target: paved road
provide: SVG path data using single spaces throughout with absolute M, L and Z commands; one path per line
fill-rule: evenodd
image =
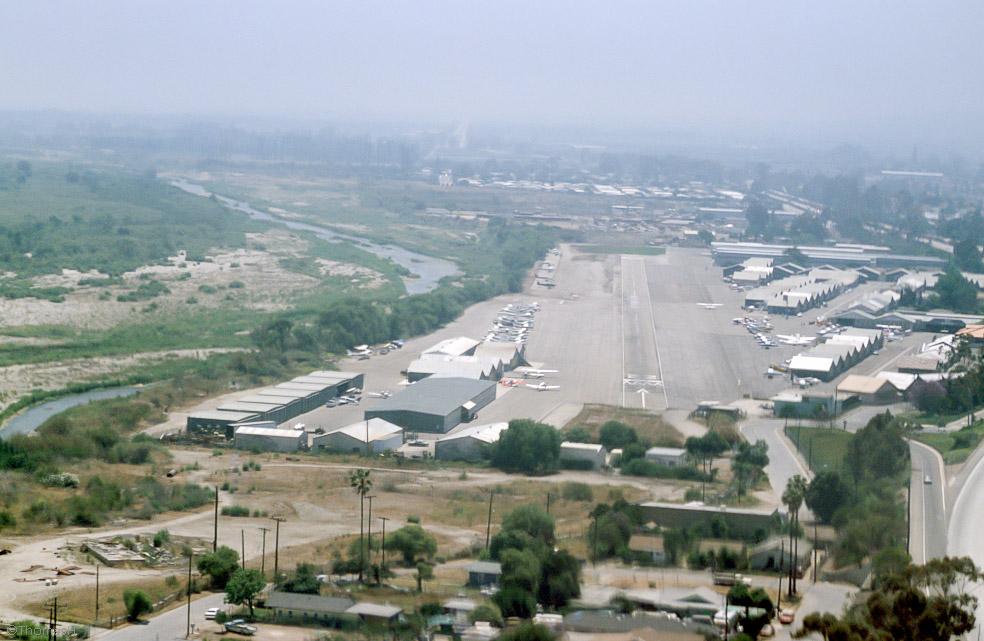
M 924 444 L 910 440 L 910 452 L 912 464 L 911 489 L 910 553 L 915 563 L 924 563 L 928 560 L 945 556 L 947 551 L 946 508 L 946 478 L 941 457 L 935 450 Z M 931 482 L 925 483 L 927 476 Z
M 187 607 L 179 607 L 151 619 L 144 625 L 132 625 L 116 630 L 103 632 L 92 636 L 103 641 L 172 641 L 185 638 L 187 627 Z M 191 602 L 191 622 L 198 627 L 205 623 L 204 614 L 208 608 L 223 606 L 225 594 L 212 594 Z
M 948 553 L 953 556 L 970 556 L 978 567 L 984 566 L 984 537 L 981 532 L 981 516 L 984 511 L 984 457 L 973 454 L 967 465 L 971 466 L 955 498 L 950 516 L 947 533 L 947 544 Z M 972 591 L 979 600 L 977 614 L 978 634 L 984 625 L 984 585 L 979 585 Z M 970 634 L 969 638 L 976 638 L 976 634 Z
M 740 429 L 745 438 L 751 442 L 763 440 L 768 444 L 769 463 L 765 469 L 774 493 L 777 504 L 781 504 L 781 496 L 791 478 L 797 474 L 809 479 L 812 475 L 805 462 L 785 436 L 782 431 L 784 421 L 780 419 L 752 418 L 745 422 Z M 804 505 L 800 515 L 803 520 L 812 518 L 808 509 Z

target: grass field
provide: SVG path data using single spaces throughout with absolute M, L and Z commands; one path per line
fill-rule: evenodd
M 593 254 L 613 254 L 636 255 L 653 256 L 665 254 L 667 248 L 663 247 L 647 246 L 640 245 L 636 246 L 618 245 L 586 244 L 588 245 L 574 245 L 579 252 Z
M 972 425 L 953 432 L 942 433 L 920 432 L 914 432 L 911 437 L 936 449 L 941 453 L 946 464 L 960 464 L 966 460 L 984 437 L 984 421 L 978 421 Z
M 634 428 L 640 438 L 658 446 L 681 446 L 683 442 L 683 437 L 677 429 L 663 420 L 661 416 L 642 409 L 627 408 L 595 404 L 586 404 L 578 415 L 573 418 L 564 428 L 579 426 L 586 428 L 593 438 L 597 438 L 599 429 L 603 423 L 612 420 L 621 422 Z
M 840 430 L 802 426 L 787 426 L 786 435 L 797 447 L 811 469 L 817 471 L 828 469 L 838 471 L 844 471 L 844 461 L 847 449 L 847 445 L 853 434 Z

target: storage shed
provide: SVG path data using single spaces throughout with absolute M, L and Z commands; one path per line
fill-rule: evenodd
M 507 422 L 497 423 L 464 427 L 438 439 L 435 445 L 435 458 L 441 460 L 462 460 L 475 461 L 481 458 L 483 450 L 498 441 L 502 432 L 509 427 Z
M 321 434 L 315 436 L 312 440 L 312 449 L 321 449 L 335 452 L 354 453 L 365 453 L 367 439 L 372 453 L 378 453 L 398 449 L 403 443 L 404 429 L 381 418 L 373 418 L 365 420 Z
M 235 429 L 235 448 L 240 449 L 274 452 L 294 452 L 307 448 L 307 433 L 302 430 L 274 429 L 246 426 L 242 426 Z

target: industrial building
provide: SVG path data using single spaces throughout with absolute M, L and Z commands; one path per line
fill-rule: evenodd
M 652 447 L 645 451 L 645 459 L 666 467 L 681 467 L 687 465 L 687 454 L 686 450 L 681 448 L 661 447 Z
M 346 453 L 366 453 L 368 442 L 371 453 L 377 453 L 394 450 L 402 446 L 404 432 L 402 428 L 380 418 L 372 418 L 321 434 L 315 435 L 312 439 L 312 449 Z
M 446 433 L 462 422 L 473 420 L 479 411 L 495 399 L 496 382 L 453 377 L 443 378 L 429 377 L 414 383 L 390 398 L 384 406 L 365 410 L 364 419 L 382 418 L 411 432 Z
M 826 342 L 819 344 L 795 356 L 790 360 L 789 371 L 795 376 L 803 378 L 815 378 L 825 381 L 829 381 L 860 362 L 874 351 L 880 348 L 885 341 L 881 329 L 870 329 L 852 328 L 829 337 Z
M 795 250 L 799 255 L 798 260 L 803 260 L 805 266 L 833 265 L 839 267 L 848 267 L 871 266 L 884 268 L 899 267 L 910 269 L 918 268 L 943 270 L 946 264 L 944 259 L 933 256 L 915 256 L 892 254 L 889 247 L 848 244 L 837 244 L 830 246 L 801 246 L 747 242 L 711 242 L 712 255 L 716 263 L 722 265 L 733 265 L 738 264 L 750 258 L 770 258 L 774 260 L 784 260 Z
M 236 427 L 234 435 L 234 446 L 239 449 L 268 452 L 295 452 L 307 448 L 307 434 L 304 430 L 282 429 L 271 429 L 267 427 L 259 427 L 246 425 Z
M 481 341 L 462 336 L 444 340 L 424 350 L 421 354 L 426 355 L 448 356 L 452 357 L 473 355 Z
M 783 392 L 771 398 L 774 415 L 781 418 L 803 418 L 832 417 L 838 415 L 845 407 L 843 399 L 836 398 L 834 394 L 828 392 L 791 390 Z
M 507 422 L 489 424 L 464 427 L 438 439 L 435 444 L 435 450 L 434 457 L 439 460 L 457 460 L 476 461 L 481 459 L 484 451 L 499 440 L 502 431 L 508 428 Z
M 523 355 L 525 346 L 521 343 L 503 342 L 478 342 L 465 336 L 443 341 L 425 350 L 407 367 L 406 374 L 408 382 L 415 382 L 431 376 L 442 377 L 468 378 L 479 380 L 500 380 L 504 373 L 526 363 Z
M 224 403 L 216 410 L 199 411 L 189 414 L 186 423 L 187 432 L 194 434 L 218 434 L 232 439 L 237 425 L 248 422 L 267 421 L 283 424 L 302 414 L 306 413 L 343 394 L 351 388 L 362 388 L 364 384 L 364 374 L 336 371 L 317 371 Z
M 784 277 L 748 291 L 745 296 L 744 306 L 749 307 L 765 307 L 770 313 L 795 314 L 820 305 L 841 293 L 846 288 L 856 284 L 863 279 L 857 270 L 843 270 L 826 267 L 809 270 L 810 272 Z

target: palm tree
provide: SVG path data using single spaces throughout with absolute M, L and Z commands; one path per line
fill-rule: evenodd
M 794 538 L 799 521 L 799 511 L 804 501 L 807 488 L 807 482 L 801 475 L 794 475 L 788 482 L 782 497 L 782 503 L 788 507 L 790 516 L 790 550 L 791 554 L 790 573 L 790 594 L 796 594 L 796 567 L 798 559 L 798 550 L 793 548 L 798 546 L 798 537 Z
M 359 582 L 363 581 L 364 561 L 364 504 L 365 498 L 372 489 L 373 482 L 370 476 L 370 470 L 364 469 L 359 469 L 352 472 L 349 478 L 350 485 L 360 497 L 360 535 L 359 558 Z

